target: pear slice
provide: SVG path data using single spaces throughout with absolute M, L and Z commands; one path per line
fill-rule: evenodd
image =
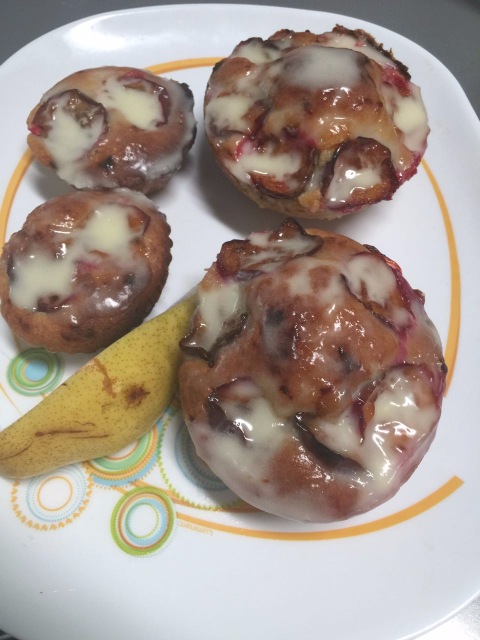
M 176 388 L 180 354 L 179 341 L 187 332 L 190 319 L 196 303 L 196 296 L 189 296 L 163 313 L 146 322 L 121 338 L 88 362 L 36 406 L 0 433 L 0 474 L 14 478 L 25 478 L 41 474 L 65 465 L 112 454 L 144 435 L 152 426 L 168 405 Z

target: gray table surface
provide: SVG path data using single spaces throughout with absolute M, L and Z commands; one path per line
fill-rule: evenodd
M 480 0 L 380 0 L 262 0 L 255 2 L 245 2 L 245 4 L 270 5 L 325 11 L 356 17 L 382 26 L 401 34 L 428 50 L 444 64 L 459 81 L 476 112 L 480 116 Z M 0 63 L 29 42 L 59 26 L 102 12 L 153 5 L 170 4 L 187 4 L 183 2 L 151 2 L 145 0 L 0 0 Z M 480 640 L 480 597 L 451 619 L 424 636 L 420 640 Z M 8 633 L 0 631 L 0 640 L 12 640 Z

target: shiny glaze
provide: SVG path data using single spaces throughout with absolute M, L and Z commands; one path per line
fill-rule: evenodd
M 193 97 L 187 86 L 166 78 L 161 78 L 142 70 L 125 67 L 99 67 L 80 71 L 62 80 L 44 94 L 40 102 L 30 115 L 28 121 L 30 133 L 28 141 L 33 152 L 39 159 L 53 167 L 60 177 L 77 188 L 105 188 L 128 187 L 149 193 L 152 184 L 157 185 L 180 168 L 185 154 L 193 142 L 197 126 L 193 114 Z
M 199 305 L 191 334 L 182 342 L 186 355 L 182 388 L 187 423 L 199 454 L 238 495 L 261 509 L 291 518 L 316 521 L 341 519 L 368 510 L 392 496 L 414 471 L 432 441 L 440 414 L 445 371 L 439 336 L 424 311 L 423 296 L 409 287 L 397 266 L 376 251 L 337 236 L 316 237 L 305 234 L 290 220 L 277 232 L 254 233 L 242 244 L 226 245 L 200 287 Z M 197 394 L 205 384 L 204 407 L 191 409 L 185 394 Z M 196 358 L 206 360 L 201 382 L 192 374 L 189 387 L 188 372 Z
M 60 313 L 67 316 L 72 324 L 79 324 L 83 317 L 119 311 L 130 303 L 131 299 L 146 286 L 151 276 L 149 267 L 144 255 L 140 250 L 143 235 L 148 225 L 148 217 L 142 212 L 142 208 L 152 209 L 150 201 L 142 194 L 120 190 L 114 191 L 111 199 L 93 207 L 79 226 L 74 210 L 58 222 L 49 223 L 48 229 L 35 223 L 10 240 L 9 259 L 10 300 L 15 306 L 32 311 L 51 313 Z
M 212 72 L 205 98 L 205 123 L 207 136 L 225 167 L 235 180 L 258 189 L 268 206 L 276 206 L 269 198 L 298 198 L 298 214 L 313 215 L 321 210 L 328 211 L 332 217 L 391 196 L 401 183 L 412 176 L 425 148 L 429 131 L 426 113 L 419 90 L 410 80 L 406 70 L 366 34 L 340 30 L 318 36 L 282 31 L 267 40 L 252 38 L 242 43 Z M 349 156 L 348 161 L 340 162 L 346 141 L 360 141 L 357 152 Z M 375 141 L 382 149 L 373 151 L 371 141 Z M 370 141 L 368 150 L 363 141 Z

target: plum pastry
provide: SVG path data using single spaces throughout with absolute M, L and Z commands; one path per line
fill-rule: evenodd
M 165 217 L 144 194 L 126 189 L 118 189 L 110 191 L 84 190 L 57 197 L 42 204 L 30 213 L 21 230 L 13 234 L 4 247 L 0 260 L 0 290 L 1 312 L 13 333 L 32 345 L 69 353 L 89 353 L 105 347 L 142 322 L 158 300 L 167 278 L 171 255 L 170 228 Z
M 215 66 L 208 82 L 204 103 L 205 130 L 212 150 L 221 167 L 237 187 L 259 205 L 294 217 L 335 218 L 391 198 L 399 186 L 414 175 L 426 148 L 429 131 L 427 116 L 419 88 L 412 82 L 407 68 L 363 30 L 350 30 L 338 25 L 330 32 L 318 35 L 308 32 L 278 31 L 266 40 L 255 36 L 238 44 L 230 55 Z
M 252 233 L 247 239 L 226 242 L 198 288 L 198 305 L 191 322 L 191 330 L 181 342 L 183 357 L 179 375 L 181 399 L 185 420 L 199 455 L 238 496 L 263 511 L 301 521 L 323 522 L 340 520 L 368 511 L 392 497 L 413 473 L 431 444 L 440 418 L 446 371 L 439 335 L 425 311 L 423 294 L 409 285 L 397 264 L 374 248 L 333 232 L 306 231 L 290 217 L 276 230 Z
M 147 71 L 128 67 L 105 66 L 78 71 L 63 79 L 46 92 L 29 115 L 27 121 L 29 132 L 27 142 L 35 158 L 55 170 L 59 177 L 76 188 L 103 189 L 123 187 L 141 191 L 148 194 L 163 188 L 181 166 L 188 151 L 193 144 L 196 133 L 196 123 L 193 113 L 193 96 L 188 86 L 170 79 L 159 77 Z

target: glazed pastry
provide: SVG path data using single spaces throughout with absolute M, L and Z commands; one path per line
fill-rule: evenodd
M 290 218 L 278 230 L 254 233 L 246 240 L 226 242 L 199 287 L 199 305 L 192 319 L 192 329 L 182 342 L 183 360 L 180 371 L 180 393 L 185 420 L 199 455 L 238 496 L 261 510 L 296 520 L 319 522 L 340 520 L 368 511 L 392 497 L 417 467 L 433 440 L 440 415 L 446 372 L 439 335 L 424 311 L 424 295 L 409 286 L 398 265 L 375 249 L 340 235 L 322 231 L 307 233 Z
M 266 40 L 255 37 L 239 43 L 229 57 L 215 65 L 208 83 L 204 104 L 206 133 L 213 152 L 227 175 L 241 191 L 261 206 L 299 217 L 334 218 L 357 211 L 368 205 L 390 199 L 401 184 L 413 176 L 425 151 L 429 130 L 426 113 L 419 88 L 411 82 L 409 71 L 366 32 L 337 26 L 332 32 L 317 35 L 307 32 L 279 31 Z
M 30 132 L 27 141 L 34 156 L 42 163 L 54 169 L 63 180 L 79 189 L 105 189 L 124 187 L 148 193 L 161 189 L 181 166 L 195 138 L 196 124 L 193 114 L 193 96 L 188 86 L 139 69 L 107 66 L 78 71 L 60 81 L 44 94 L 40 102 L 30 113 L 27 123 Z
M 164 215 L 158 212 L 153 203 L 143 194 L 125 189 L 108 191 L 79 191 L 55 198 L 41 205 L 31 212 L 21 230 L 13 234 L 4 247 L 0 260 L 0 290 L 1 312 L 14 334 L 31 344 L 56 351 L 89 353 L 105 347 L 142 322 L 157 301 L 167 278 L 171 254 L 170 228 Z

